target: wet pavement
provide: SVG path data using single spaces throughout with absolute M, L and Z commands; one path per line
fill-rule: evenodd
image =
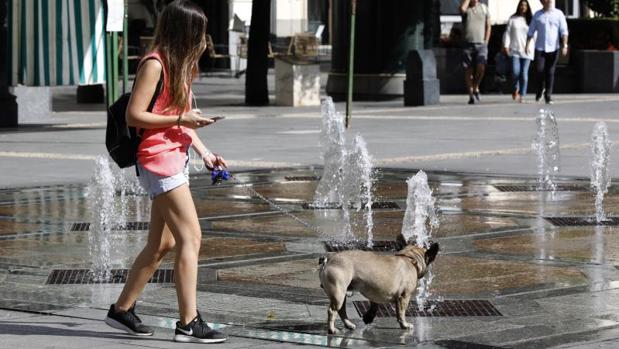
M 617 226 L 557 226 L 548 217 L 592 217 L 594 196 L 588 189 L 589 182 L 563 177 L 556 193 L 531 191 L 535 178 L 440 172 L 427 173 L 440 211 L 440 226 L 432 235 L 442 246 L 433 268 L 434 278 L 431 289 L 437 305 L 464 304 L 457 313 L 437 313 L 409 318 L 415 327 L 409 331 L 400 330 L 394 317 L 378 317 L 373 325 L 364 326 L 353 302 L 365 299 L 357 294 L 348 300 L 348 313 L 359 328 L 328 337 L 326 333 L 326 299 L 317 277 L 318 258 L 326 253 L 325 242 L 339 239 L 338 222 L 343 214 L 340 209 L 309 209 L 321 170 L 312 166 L 234 173 L 239 182 L 230 181 L 214 187 L 206 175 L 192 175 L 191 187 L 204 235 L 199 260 L 198 302 L 207 319 L 231 335 L 230 345 L 268 345 L 273 342 L 338 347 L 383 347 L 413 345 L 423 348 L 551 347 L 611 336 L 619 329 L 619 232 Z M 45 283 L 54 270 L 91 268 L 88 224 L 90 217 L 85 186 L 74 184 L 0 189 L 0 305 L 10 319 L 18 314 L 45 314 L 52 319 L 78 319 L 87 324 L 100 319 L 122 289 L 118 284 L 54 285 Z M 390 204 L 374 208 L 374 240 L 393 241 L 402 228 L 407 190 L 405 182 L 416 170 L 380 168 L 374 191 L 376 201 Z M 145 243 L 150 200 L 144 195 L 127 196 L 130 228 L 112 229 L 110 253 L 113 268 L 129 268 L 134 257 Z M 175 290 L 172 283 L 150 283 L 138 303 L 139 313 L 165 333 L 170 333 L 177 315 Z M 611 186 L 605 202 L 607 216 L 619 215 L 619 187 Z M 356 239 L 366 240 L 362 211 L 352 211 Z M 477 308 L 481 301 L 496 310 L 495 315 L 480 315 Z M 174 253 L 165 258 L 160 269 L 173 269 Z M 273 207 L 255 195 L 253 190 L 279 206 Z M 19 334 L 2 324 L 3 334 Z

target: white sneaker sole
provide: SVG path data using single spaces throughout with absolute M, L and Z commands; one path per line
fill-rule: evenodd
M 128 327 L 121 323 L 111 318 L 107 317 L 106 316 L 105 323 L 111 327 L 127 332 L 129 334 L 136 336 L 151 336 L 154 334 L 152 333 L 139 333 L 134 331 Z
M 219 343 L 223 342 L 227 340 L 227 338 L 221 339 L 201 339 L 196 337 L 179 334 L 174 335 L 174 341 L 176 342 L 189 343 L 199 343 L 210 344 Z

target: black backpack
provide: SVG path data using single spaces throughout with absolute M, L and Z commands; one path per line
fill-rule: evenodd
M 138 133 L 135 127 L 131 127 L 127 125 L 125 116 L 131 93 L 125 93 L 116 100 L 108 109 L 107 117 L 106 138 L 105 143 L 110 156 L 120 168 L 124 168 L 136 165 L 136 173 L 137 171 L 137 151 L 144 129 L 141 129 Z M 160 92 L 163 81 L 163 70 L 153 96 L 146 111 L 151 112 Z M 148 58 L 152 60 L 157 58 Z

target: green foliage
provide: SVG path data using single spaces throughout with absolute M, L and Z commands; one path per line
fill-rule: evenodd
M 597 13 L 602 17 L 612 17 L 619 18 L 619 0 L 584 0 L 585 4 L 592 10 Z

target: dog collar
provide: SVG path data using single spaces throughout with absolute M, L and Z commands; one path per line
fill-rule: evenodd
M 419 261 L 415 258 L 402 254 L 396 254 L 396 256 L 404 257 L 408 259 L 414 266 L 417 271 L 418 275 L 418 278 L 423 278 L 421 277 L 425 276 L 426 270 L 423 270 L 427 268 L 424 268 L 419 265 Z

